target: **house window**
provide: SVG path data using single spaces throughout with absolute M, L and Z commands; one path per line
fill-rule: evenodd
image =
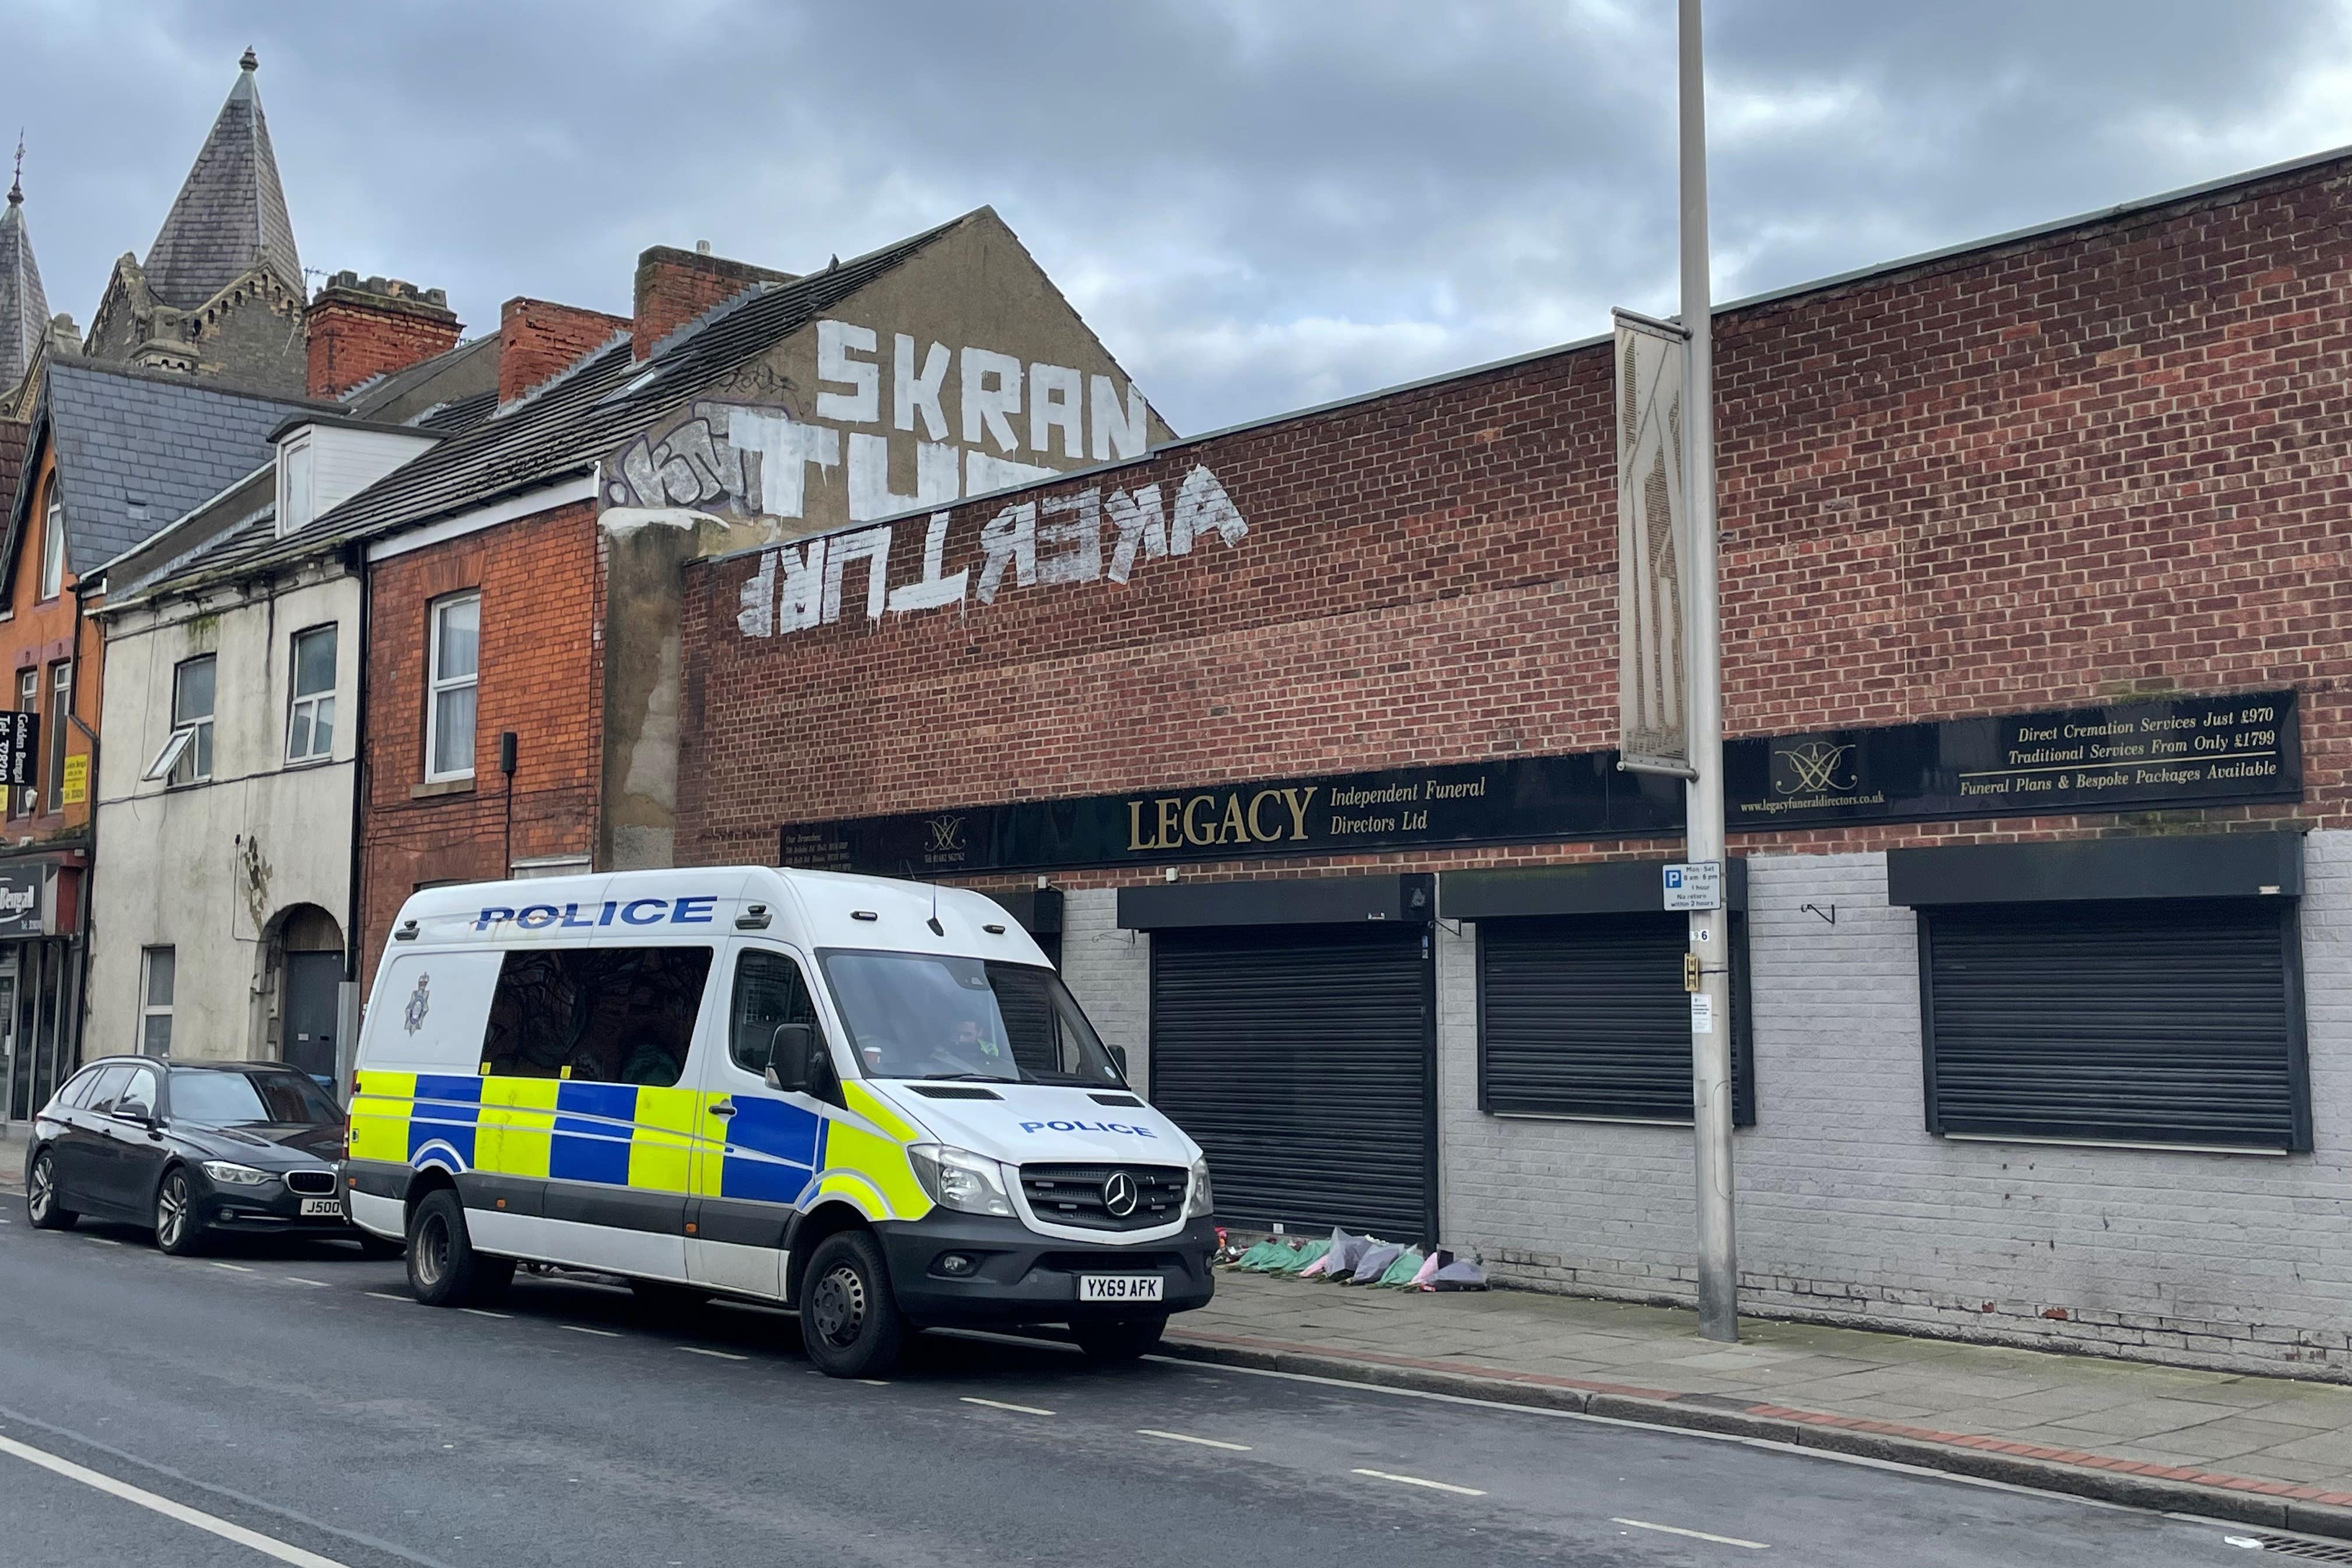
M 65 531 L 62 503 L 58 492 L 57 481 L 52 478 L 49 487 L 45 515 L 42 559 L 40 596 L 45 601 L 61 595 L 65 556 Z
M 331 625 L 297 632 L 291 641 L 291 694 L 287 755 L 289 763 L 326 758 L 332 752 L 337 628 Z
M 174 668 L 171 734 L 142 776 L 149 780 L 165 777 L 174 786 L 209 780 L 212 773 L 215 657 L 207 655 L 183 661 Z
M 142 1054 L 160 1058 L 168 1054 L 172 1037 L 172 1015 L 175 978 L 175 949 L 170 945 L 146 947 L 143 951 L 141 1018 L 139 1047 Z
M 38 671 L 35 668 L 19 671 L 17 698 L 19 712 L 37 713 L 39 701 Z M 36 807 L 37 800 L 37 784 L 10 791 L 8 815 L 13 817 L 30 814 Z
M 72 668 L 71 661 L 58 661 L 50 665 L 50 688 L 46 742 L 46 785 L 49 810 L 53 812 L 62 809 L 65 777 L 66 747 L 71 696 Z
M 426 746 L 426 780 L 432 782 L 472 777 L 474 770 L 474 746 L 478 689 L 480 600 L 478 593 L 441 600 L 431 606 Z
M 309 440 L 290 444 L 283 449 L 280 467 L 281 490 L 278 503 L 277 535 L 283 537 L 307 525 L 314 515 L 313 456 Z

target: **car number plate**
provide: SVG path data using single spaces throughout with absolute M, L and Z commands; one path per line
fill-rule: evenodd
M 340 1199 L 332 1196 L 320 1197 L 303 1197 L 300 1201 L 299 1214 L 304 1217 L 319 1217 L 322 1216 L 341 1217 L 342 1212 Z
M 1160 1301 L 1163 1296 L 1163 1279 L 1158 1275 L 1129 1274 L 1126 1275 L 1082 1275 L 1079 1279 L 1078 1299 L 1082 1301 Z

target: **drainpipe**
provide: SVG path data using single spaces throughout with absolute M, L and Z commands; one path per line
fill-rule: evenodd
M 369 632 L 372 598 L 364 541 L 354 542 L 347 554 L 347 566 L 358 582 L 360 595 L 356 629 L 357 676 L 354 710 L 349 728 L 353 749 L 346 921 L 346 975 L 339 1000 L 336 1092 L 340 1100 L 350 1094 L 361 1014 L 359 995 L 362 942 L 362 935 L 363 856 L 362 837 L 370 770 L 366 747 L 370 657 Z
M 83 631 L 88 620 L 85 584 L 78 579 L 75 586 L 76 610 L 66 708 L 67 716 L 88 742 L 89 761 L 84 800 L 87 816 L 84 877 L 77 913 L 81 948 L 75 1003 L 70 1012 L 74 1066 L 80 1065 L 82 1034 L 89 1005 L 93 931 L 94 887 L 98 865 L 98 817 L 100 737 L 79 715 L 79 693 L 84 672 Z M 103 628 L 97 628 L 100 658 L 103 660 Z M 61 1037 L 66 1027 L 61 997 L 59 1029 Z M 65 1056 L 61 1040 L 57 1056 Z

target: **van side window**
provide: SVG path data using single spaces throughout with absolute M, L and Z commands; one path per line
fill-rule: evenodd
M 519 950 L 506 953 L 489 1010 L 481 1058 L 485 1075 L 672 1087 L 682 1077 L 713 955 L 709 946 L 631 947 Z
M 730 1057 L 737 1066 L 756 1076 L 768 1066 L 774 1030 L 782 1025 L 799 1023 L 810 1025 L 822 1038 L 823 1030 L 799 964 L 788 956 L 764 950 L 742 952 L 736 970 L 730 1035 Z

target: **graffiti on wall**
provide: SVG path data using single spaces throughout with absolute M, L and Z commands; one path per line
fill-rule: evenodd
M 757 569 L 741 589 L 737 627 L 746 637 L 768 637 L 838 622 L 854 586 L 862 590 L 863 616 L 871 623 L 889 615 L 965 604 L 970 597 L 990 605 L 1007 587 L 1129 582 L 1141 563 L 1190 554 L 1211 540 L 1236 547 L 1249 526 L 1214 474 L 1206 466 L 1194 466 L 1169 499 L 1159 483 L 1105 492 L 1100 488 L 1012 502 L 994 513 L 950 571 L 947 542 L 954 513 L 938 510 L 926 520 L 919 552 L 912 548 L 912 531 L 887 523 L 762 550 Z M 911 547 L 893 554 L 900 537 Z
M 1141 456 L 1149 444 L 1148 409 L 1139 390 L 1112 378 L 977 347 L 949 345 L 894 332 L 886 366 L 880 333 L 855 323 L 828 320 L 816 322 L 817 394 L 807 419 L 775 403 L 697 401 L 677 425 L 635 437 L 607 464 L 604 500 L 611 507 L 692 509 L 793 521 L 865 521 L 939 506 L 1044 478 L 1070 464 Z M 812 518 L 819 494 L 838 484 L 845 494 L 845 510 Z

